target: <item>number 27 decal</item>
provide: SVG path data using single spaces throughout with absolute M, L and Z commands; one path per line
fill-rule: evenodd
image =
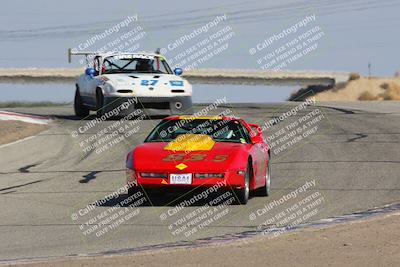
M 157 84 L 158 80 L 141 80 L 141 85 L 144 86 L 153 86 Z

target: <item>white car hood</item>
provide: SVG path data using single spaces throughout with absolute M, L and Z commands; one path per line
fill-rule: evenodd
M 116 91 L 122 89 L 127 89 L 132 90 L 135 96 L 151 96 L 158 97 L 156 96 L 164 97 L 168 96 L 187 95 L 192 95 L 192 88 L 189 82 L 181 77 L 171 74 L 155 74 L 133 73 L 127 74 L 105 74 L 98 78 L 106 77 L 107 79 L 106 83 L 108 83 L 112 85 Z

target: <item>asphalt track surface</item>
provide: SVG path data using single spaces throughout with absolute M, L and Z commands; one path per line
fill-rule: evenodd
M 350 213 L 400 201 L 400 108 L 398 103 L 370 103 L 351 104 L 337 103 L 311 106 L 275 125 L 263 135 L 271 135 L 316 109 L 324 117 L 312 127 L 318 126 L 317 131 L 282 151 L 272 153 L 272 195 L 268 197 L 253 196 L 246 206 L 237 205 L 217 206 L 217 210 L 211 210 L 214 217 L 219 211 L 220 217 L 191 235 L 171 233 L 177 227 L 171 225 L 195 210 L 198 218 L 204 203 L 221 195 L 210 196 L 191 207 L 185 207 L 163 220 L 159 218 L 185 199 L 190 199 L 199 192 L 193 192 L 177 200 L 175 194 L 162 197 L 152 197 L 137 208 L 121 207 L 109 210 L 128 197 L 123 193 L 81 216 L 71 218 L 90 203 L 102 199 L 125 184 L 125 154 L 136 145 L 142 142 L 148 133 L 159 120 L 153 119 L 140 122 L 138 132 L 113 145 L 107 150 L 101 153 L 83 151 L 79 144 L 118 120 L 108 120 L 96 125 L 77 137 L 72 137 L 71 133 L 90 120 L 76 120 L 71 106 L 38 108 L 22 108 L 10 110 L 41 115 L 54 116 L 55 122 L 51 128 L 35 137 L 0 149 L 0 260 L 76 255 L 188 241 L 233 233 L 256 230 L 258 225 L 269 219 L 271 225 L 292 215 L 287 209 L 297 204 L 311 194 L 324 199 L 319 203 L 314 203 L 313 209 L 317 211 L 301 222 L 306 222 Z M 300 103 L 226 105 L 218 110 L 231 109 L 235 114 L 251 122 L 262 123 L 291 109 Z M 85 235 L 81 229 L 86 230 L 99 222 L 87 222 L 105 214 L 102 220 L 120 211 L 133 216 L 97 238 L 96 231 Z M 249 218 L 267 204 L 280 199 L 306 183 L 315 180 L 315 185 L 276 206 L 253 220 Z M 105 229 L 115 221 L 104 222 Z M 197 111 L 205 107 L 196 105 Z

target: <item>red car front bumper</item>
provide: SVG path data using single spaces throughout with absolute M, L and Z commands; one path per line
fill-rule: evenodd
M 196 178 L 195 173 L 187 172 L 175 172 L 172 174 L 181 174 L 192 173 L 192 179 L 191 184 L 171 184 L 170 177 L 172 173 L 167 173 L 167 178 L 144 178 L 139 174 L 146 171 L 138 171 L 134 172 L 130 171 L 130 175 L 128 175 L 127 180 L 128 184 L 135 184 L 139 186 L 148 187 L 179 188 L 210 187 L 217 185 L 220 187 L 224 187 L 228 189 L 235 189 L 244 187 L 244 173 L 237 170 L 230 170 L 232 171 L 218 172 L 220 173 L 224 173 L 224 178 Z M 215 171 L 210 171 L 210 173 L 215 173 Z

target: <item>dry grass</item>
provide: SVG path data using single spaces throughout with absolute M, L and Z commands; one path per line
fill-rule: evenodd
M 400 100 L 400 86 L 398 83 L 392 82 L 388 82 L 390 83 L 383 83 L 381 86 L 385 91 L 379 95 L 379 96 L 383 98 L 383 100 Z
M 368 101 L 377 100 L 378 98 L 379 97 L 375 96 L 368 91 L 363 91 L 365 92 L 361 93 L 358 99 L 358 100 L 363 101 Z
M 349 80 L 349 81 L 361 79 L 359 78 L 361 77 L 359 73 L 354 72 L 350 73 Z
M 352 80 L 344 84 L 337 84 L 336 87 L 325 91 L 317 92 L 315 96 L 317 101 L 348 101 L 381 100 L 400 100 L 400 78 L 381 77 L 383 78 L 373 77 L 369 78 L 363 77 L 358 78 L 360 79 Z

